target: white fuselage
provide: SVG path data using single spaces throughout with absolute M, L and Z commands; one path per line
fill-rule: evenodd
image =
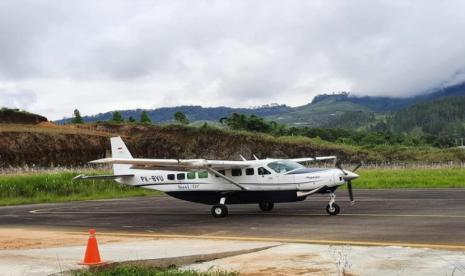
M 342 172 L 338 169 L 314 168 L 304 168 L 282 173 L 275 172 L 264 164 L 259 165 L 247 168 L 219 171 L 226 177 L 241 185 L 249 191 L 283 191 L 287 190 L 302 191 L 306 191 L 318 188 L 323 186 L 332 187 L 340 186 L 345 183 L 342 177 Z M 116 181 L 129 185 L 167 192 L 194 191 L 231 191 L 242 190 L 238 187 L 233 185 L 227 180 L 212 173 L 205 170 L 192 171 L 188 172 L 182 171 L 150 170 L 132 170 L 133 177 L 122 177 Z M 265 174 L 263 174 L 265 168 Z

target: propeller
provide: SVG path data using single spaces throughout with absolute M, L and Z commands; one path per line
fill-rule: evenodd
M 355 204 L 352 188 L 352 184 L 350 179 L 347 184 L 349 196 L 351 205 L 354 205 Z
M 335 165 L 339 170 L 341 170 L 344 175 L 348 175 L 348 173 L 344 171 L 344 170 L 341 165 L 340 161 L 337 161 Z
M 360 163 L 356 165 L 352 171 L 353 172 L 354 172 L 360 168 L 363 164 L 361 161 Z
M 354 205 L 355 203 L 353 194 L 352 183 L 352 179 L 354 179 L 358 177 L 359 176 L 355 174 L 356 169 L 357 170 L 363 165 L 362 162 L 361 162 L 354 167 L 351 172 L 346 172 L 342 167 L 339 161 L 337 162 L 336 163 L 336 167 L 341 170 L 341 171 L 344 175 L 344 177 L 343 177 L 347 182 L 347 186 L 351 205 Z

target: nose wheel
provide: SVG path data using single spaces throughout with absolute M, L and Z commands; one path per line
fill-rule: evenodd
M 335 203 L 335 194 L 331 192 L 330 195 L 330 199 L 329 203 L 326 207 L 326 212 L 330 215 L 335 215 L 339 214 L 340 211 L 340 207 Z

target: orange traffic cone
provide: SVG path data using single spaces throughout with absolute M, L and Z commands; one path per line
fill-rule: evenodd
M 101 260 L 98 247 L 97 240 L 95 236 L 96 232 L 95 229 L 90 229 L 89 232 L 89 237 L 86 250 L 85 253 L 84 260 L 80 263 L 78 264 L 85 265 L 96 265 L 106 263 Z

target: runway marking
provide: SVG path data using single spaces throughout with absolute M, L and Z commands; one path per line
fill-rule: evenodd
M 304 239 L 282 238 L 251 237 L 223 236 L 201 235 L 190 235 L 168 234 L 147 234 L 141 233 L 141 234 L 106 232 L 99 232 L 99 235 L 134 237 L 163 238 L 167 238 L 204 239 L 225 240 L 248 241 L 280 242 L 293 243 L 318 244 L 335 245 L 348 245 L 363 246 L 397 246 L 401 247 L 424 248 L 450 250 L 465 250 L 465 245 L 432 244 L 422 243 L 413 243 L 391 242 L 354 241 L 346 240 L 326 240 Z M 82 235 L 82 232 L 68 232 L 66 233 Z
M 172 212 L 174 213 L 166 212 L 111 212 L 113 211 L 103 212 L 99 211 L 95 212 L 89 211 L 90 212 L 80 211 L 47 211 L 47 209 L 38 209 L 29 211 L 29 213 L 36 214 L 81 214 L 106 215 L 110 214 L 119 215 L 174 215 L 180 216 L 193 215 L 211 215 L 206 212 L 191 213 L 193 212 L 185 213 L 187 212 Z M 380 214 L 358 213 L 348 213 L 346 214 L 338 214 L 338 216 L 353 216 L 376 217 L 418 217 L 441 218 L 465 218 L 465 215 L 444 215 L 422 214 Z M 230 215 L 249 215 L 272 216 L 299 216 L 303 217 L 308 216 L 308 217 L 315 216 L 321 216 L 330 217 L 324 213 L 310 213 L 306 214 L 292 213 L 274 213 L 252 212 L 242 211 L 244 212 L 231 212 Z

